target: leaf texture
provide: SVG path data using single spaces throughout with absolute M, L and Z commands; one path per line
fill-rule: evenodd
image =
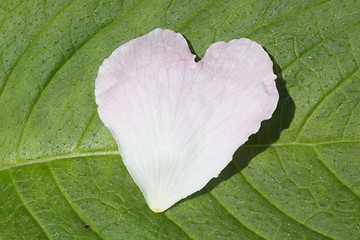
M 354 0 L 314 1 L 159 1 L 82 1 L 5 1 L 0 1 L 0 235 L 0 239 L 240 239 L 360 239 L 360 107 L 359 103 L 360 27 L 360 3 Z M 258 41 L 273 57 L 281 100 L 272 119 L 263 123 L 260 131 L 235 153 L 233 160 L 223 172 L 200 192 L 188 198 L 162 214 L 152 213 L 125 169 L 111 135 L 98 118 L 93 92 L 97 70 L 103 60 L 118 46 L 157 27 L 168 28 L 184 35 L 200 58 L 212 43 L 245 37 Z

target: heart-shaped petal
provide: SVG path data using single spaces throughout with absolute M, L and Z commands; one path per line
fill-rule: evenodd
M 274 81 L 276 77 L 271 69 L 273 65 L 267 53 L 255 42 L 245 38 L 228 42 L 218 42 L 210 46 L 202 60 L 196 63 L 183 36 L 170 30 L 156 29 L 146 35 L 130 41 L 116 49 L 101 65 L 95 84 L 95 93 L 99 116 L 112 133 L 117 142 L 119 151 L 130 174 L 141 190 L 150 208 L 156 212 L 164 211 L 180 200 L 201 189 L 231 161 L 233 154 L 239 146 L 246 142 L 249 136 L 258 131 L 262 121 L 270 118 L 277 105 L 279 95 Z

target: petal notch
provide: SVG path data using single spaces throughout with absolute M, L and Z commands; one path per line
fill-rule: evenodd
M 156 29 L 149 33 L 126 43 L 115 50 L 101 65 L 95 84 L 95 94 L 99 115 L 105 126 L 109 128 L 117 142 L 120 154 L 131 176 L 142 192 L 150 208 L 155 212 L 164 211 L 180 200 L 201 189 L 231 161 L 233 154 L 239 146 L 246 142 L 249 136 L 259 130 L 262 121 L 270 118 L 277 105 L 279 95 L 274 81 L 276 77 L 272 70 L 272 62 L 268 55 L 258 43 L 244 38 L 227 42 L 217 42 L 210 46 L 202 60 L 196 63 L 183 36 L 170 30 Z

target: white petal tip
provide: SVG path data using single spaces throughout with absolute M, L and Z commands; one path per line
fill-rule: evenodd
M 165 211 L 166 210 L 168 209 L 165 209 L 157 207 L 150 207 L 151 210 L 156 213 L 161 213 Z
M 147 198 L 146 201 L 149 207 L 152 211 L 156 213 L 160 213 L 165 211 L 172 206 L 167 206 L 158 201 L 156 202 L 149 202 Z

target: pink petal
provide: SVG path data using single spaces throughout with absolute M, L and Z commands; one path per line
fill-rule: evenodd
M 276 77 L 271 69 L 273 64 L 268 55 L 259 44 L 248 39 L 233 40 L 229 42 L 218 42 L 210 46 L 202 60 L 196 64 L 183 36 L 170 30 L 156 29 L 146 35 L 130 41 L 117 49 L 101 64 L 95 86 L 95 93 L 99 116 L 112 133 L 118 144 L 119 151 L 130 174 L 143 193 L 150 208 L 156 212 L 164 211 L 180 200 L 203 188 L 211 178 L 216 177 L 231 160 L 233 154 L 239 146 L 246 142 L 249 136 L 258 131 L 261 121 L 270 118 L 276 107 L 279 96 L 274 81 Z

